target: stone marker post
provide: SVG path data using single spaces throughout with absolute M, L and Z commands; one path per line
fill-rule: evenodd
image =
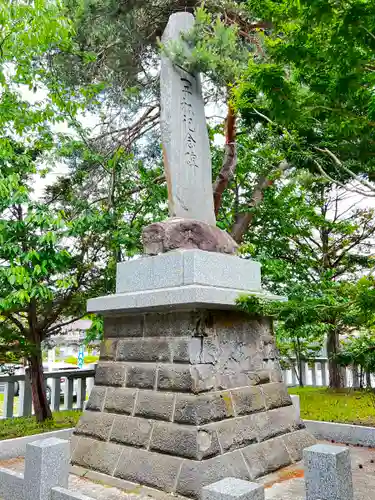
M 306 500 L 353 500 L 353 493 L 352 474 L 349 448 L 322 444 L 317 444 L 304 450 L 305 481 L 306 485 Z
M 179 67 L 174 66 L 172 62 L 167 56 L 162 57 L 160 81 L 161 89 L 161 116 L 164 165 L 169 191 L 169 208 L 171 217 L 198 219 L 211 225 L 215 226 L 216 222 L 213 203 L 211 160 L 210 148 L 199 74 L 192 74 Z M 186 13 L 177 13 L 171 16 L 161 41 L 166 45 L 172 41 L 178 41 L 182 33 L 190 30 L 194 24 L 194 18 L 192 14 Z
M 164 149 L 172 219 L 146 227 L 143 236 L 145 253 L 156 255 L 118 264 L 116 294 L 89 300 L 88 311 L 104 314 L 104 338 L 94 386 L 84 413 L 75 431 L 74 464 L 125 480 L 190 497 L 200 497 L 204 486 L 229 476 L 246 480 L 255 478 L 301 459 L 303 448 L 315 442 L 297 416 L 281 376 L 269 318 L 250 316 L 237 310 L 236 299 L 242 294 L 265 295 L 261 288 L 259 263 L 233 256 L 236 246 L 228 234 L 216 227 L 212 209 L 211 172 L 198 75 L 187 75 L 164 60 L 161 91 Z M 191 26 L 192 18 L 189 13 L 171 15 L 164 40 Z M 168 82 L 166 72 L 172 72 Z
M 265 500 L 264 486 L 259 484 L 250 482 L 235 478 L 229 477 L 213 484 L 207 486 L 202 489 L 202 500 Z

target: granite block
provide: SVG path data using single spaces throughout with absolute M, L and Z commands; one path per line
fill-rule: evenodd
M 305 429 L 301 429 L 301 430 L 293 432 L 289 434 L 285 434 L 282 438 L 285 444 L 291 458 L 295 462 L 301 460 L 303 456 L 303 450 L 316 444 L 316 439 Z
M 29 497 L 26 494 L 24 482 L 24 475 L 20 473 L 5 469 L 0 468 L 0 474 L 1 496 L 6 500 L 28 500 Z
M 145 389 L 153 389 L 155 385 L 156 381 L 157 365 L 153 363 L 143 364 L 141 363 L 136 365 L 132 365 L 128 367 L 126 385 L 129 387 L 135 387 Z
M 256 413 L 250 416 L 251 418 L 253 427 L 256 428 L 257 436 L 259 441 L 264 441 L 271 438 L 297 430 L 304 426 L 300 420 L 296 416 L 295 411 L 293 406 L 284 407 L 271 410 L 266 412 Z
M 264 486 L 258 484 L 231 477 L 227 477 L 213 484 L 206 486 L 202 489 L 202 500 L 265 500 Z
M 271 383 L 260 386 L 264 396 L 266 407 L 268 409 L 272 409 L 281 407 L 291 405 L 292 403 L 290 396 L 287 389 L 286 385 L 282 383 Z
M 114 415 L 107 413 L 101 413 L 97 412 L 85 411 L 81 417 L 75 431 L 76 435 L 84 435 L 96 438 L 103 441 L 107 441 L 109 438 L 111 430 L 114 420 Z
M 138 395 L 135 412 L 135 415 L 148 418 L 164 420 L 168 421 L 172 419 L 173 409 L 175 398 L 175 394 L 161 393 L 155 391 L 141 390 Z
M 193 380 L 190 369 L 190 365 L 185 365 L 171 364 L 169 365 L 162 365 L 159 367 L 157 387 L 160 390 L 174 391 L 187 392 L 193 392 Z
M 192 337 L 197 333 L 197 324 L 196 313 L 192 311 L 175 311 L 160 313 L 150 313 L 144 315 L 144 334 L 145 338 L 150 337 L 177 337 L 181 336 Z
M 247 446 L 248 445 L 257 441 L 258 428 L 253 421 L 252 416 L 247 416 L 243 417 L 238 417 L 202 426 L 201 429 L 203 429 L 211 432 L 216 431 L 218 436 L 221 448 L 223 453 Z
M 237 300 L 243 291 L 238 289 L 200 285 L 188 285 L 164 289 L 148 290 L 136 292 L 119 293 L 101 297 L 89 299 L 87 305 L 87 311 L 101 314 L 116 313 L 123 311 L 134 313 L 154 312 L 159 311 L 161 312 L 168 308 L 175 307 L 182 310 L 203 309 L 220 309 L 237 310 Z M 250 290 L 247 294 L 264 299 L 271 300 L 284 300 L 281 297 L 263 292 Z
M 209 393 L 202 395 L 194 396 L 178 394 L 176 398 L 176 402 L 174 418 L 175 422 L 194 425 L 198 425 L 230 418 L 234 416 L 234 411 L 231 397 L 228 392 L 220 392 L 216 393 Z
M 164 361 L 165 362 L 171 361 L 171 353 L 169 340 L 165 338 L 143 338 L 139 339 L 127 339 L 119 340 L 118 345 L 116 359 L 118 361 L 129 361 L 152 362 Z
M 178 479 L 176 492 L 186 497 L 201 498 L 202 488 L 205 486 L 220 480 L 226 477 L 237 477 L 245 480 L 249 480 L 249 473 L 241 452 L 237 449 L 236 451 L 227 453 L 211 458 L 205 460 L 201 462 L 197 461 L 185 460 L 182 465 L 181 471 Z
M 104 338 L 131 337 L 142 337 L 143 333 L 143 316 L 137 314 L 137 315 L 106 316 L 104 316 Z
M 261 290 L 260 264 L 255 261 L 221 253 L 214 253 L 196 249 L 189 250 L 178 250 L 151 257 L 145 257 L 140 259 L 119 263 L 117 267 L 117 278 L 116 293 L 135 292 L 145 290 L 153 290 L 190 285 L 208 285 L 213 287 L 232 288 L 244 291 L 252 290 L 257 291 Z
M 124 364 L 119 363 L 113 362 L 100 363 L 97 367 L 95 377 L 95 385 L 114 386 L 120 386 L 124 385 L 125 381 L 125 376 L 126 368 Z
M 242 387 L 244 388 L 234 389 L 230 391 L 232 398 L 235 412 L 237 416 L 253 413 L 259 411 L 266 409 L 265 408 L 264 398 L 260 389 L 260 387 Z
M 59 486 L 67 488 L 68 484 L 70 449 L 70 445 L 68 441 L 61 440 L 57 438 L 51 438 L 42 440 L 27 445 L 26 450 L 25 463 L 24 484 L 25 492 L 27 492 L 28 498 L 35 500 L 50 500 L 50 491 L 52 487 Z
M 106 395 L 107 388 L 105 387 L 98 386 L 94 386 L 91 391 L 89 398 L 86 405 L 86 410 L 95 411 L 102 411 Z
M 178 456 L 200 460 L 220 453 L 220 448 L 216 432 L 202 429 L 198 429 L 194 427 L 162 422 L 155 422 L 153 430 L 150 448 L 153 450 Z
M 277 470 L 290 464 L 292 460 L 281 436 L 261 443 L 248 446 L 242 450 L 245 459 L 248 466 L 251 479 L 255 479 L 259 477 Z
M 112 413 L 123 414 L 127 414 L 129 415 L 133 413 L 134 407 L 137 391 L 137 389 L 125 388 L 115 388 L 109 387 L 107 391 L 104 405 L 105 411 Z
M 306 493 L 306 500 L 353 500 L 353 489 L 350 453 L 348 448 L 322 444 L 318 444 L 304 450 L 303 454 L 304 458 Z
M 113 443 L 97 441 L 93 439 L 85 437 L 81 437 L 72 455 L 72 464 L 101 472 L 108 475 L 113 475 L 116 465 L 118 462 L 123 449 L 123 447 Z
M 128 416 L 116 416 L 114 422 L 110 437 L 110 441 L 114 442 L 137 447 L 147 447 L 148 445 L 152 428 L 152 423 L 147 419 Z
M 118 342 L 118 339 L 114 339 L 108 338 L 104 340 L 103 340 L 100 347 L 100 360 L 111 360 L 115 359 L 116 355 L 116 351 Z
M 114 476 L 125 480 L 144 485 L 149 486 L 169 492 L 174 491 L 174 487 L 183 461 L 181 458 L 166 455 L 135 448 L 123 447 L 123 451 L 121 459 L 118 463 Z

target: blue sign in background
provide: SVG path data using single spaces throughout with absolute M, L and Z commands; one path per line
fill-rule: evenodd
M 80 346 L 78 354 L 78 368 L 82 368 L 82 367 L 84 363 L 84 346 Z

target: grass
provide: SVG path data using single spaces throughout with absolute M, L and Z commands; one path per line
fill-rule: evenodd
M 307 387 L 301 388 L 289 388 L 290 394 L 295 394 L 300 395 L 301 417 L 305 419 L 354 424 L 368 426 L 375 426 L 375 391 L 347 389 L 337 390 L 333 390 L 326 388 Z
M 35 417 L 24 417 L 1 420 L 0 423 L 0 440 L 10 439 L 20 437 L 48 432 L 68 428 L 75 427 L 82 412 L 77 410 L 73 410 L 71 411 L 67 411 L 57 412 L 53 414 L 53 419 L 40 424 L 36 422 Z

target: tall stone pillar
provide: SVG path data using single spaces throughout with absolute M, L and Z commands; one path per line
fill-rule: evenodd
M 269 319 L 249 316 L 237 310 L 235 300 L 243 293 L 262 294 L 260 283 L 260 268 L 257 263 L 233 256 L 196 250 L 180 250 L 119 264 L 117 278 L 117 294 L 89 301 L 89 311 L 105 314 L 104 339 L 94 387 L 85 411 L 75 431 L 75 446 L 72 459 L 73 464 L 124 480 L 199 499 L 202 487 L 228 476 L 251 480 L 301 459 L 303 448 L 315 442 L 296 415 L 286 388 L 282 381 Z

